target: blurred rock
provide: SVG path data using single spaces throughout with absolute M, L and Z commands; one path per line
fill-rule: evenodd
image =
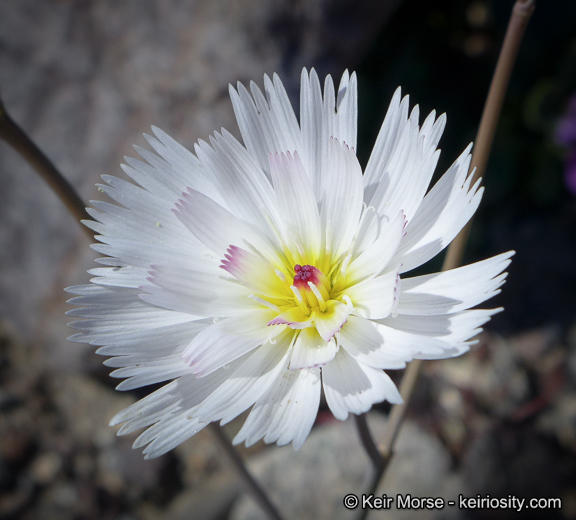
M 317 67 L 321 75 L 332 73 L 339 76 L 345 68 L 354 67 L 401 0 L 392 0 L 375 4 L 369 0 L 314 0 L 310 2 L 247 0 L 230 1 L 138 0 L 86 2 L 57 0 L 0 2 L 0 85 L 7 110 L 46 153 L 86 200 L 98 196 L 94 186 L 102 173 L 122 175 L 119 165 L 124 155 L 134 155 L 132 143 L 144 144 L 141 134 L 156 124 L 187 146 L 223 127 L 237 132 L 228 92 L 228 83 L 254 80 L 261 83 L 263 73 L 281 73 L 292 95 L 296 93 L 301 67 Z M 24 336 L 56 344 L 64 338 L 47 338 L 40 316 L 63 320 L 61 302 L 66 298 L 61 289 L 70 284 L 87 282 L 85 271 L 94 259 L 77 250 L 88 251 L 86 238 L 56 197 L 16 153 L 0 141 L 0 243 L 4 244 L 0 252 L 0 317 L 10 318 Z
M 343 506 L 343 498 L 351 492 L 359 496 L 365 492 L 370 474 L 370 463 L 357 434 L 354 422 L 351 418 L 343 423 L 337 421 L 315 428 L 299 452 L 295 452 L 291 446 L 280 448 L 269 448 L 249 461 L 249 466 L 260 483 L 270 494 L 273 501 L 287 518 L 312 519 L 322 518 L 347 519 L 352 518 L 352 513 Z M 457 499 L 458 485 L 450 471 L 450 457 L 446 450 L 436 439 L 412 423 L 406 421 L 399 435 L 395 453 L 385 478 L 378 489 L 376 496 L 384 494 L 395 498 L 397 494 L 410 494 L 416 497 L 444 497 L 448 500 Z M 258 520 L 267 518 L 250 498 L 245 497 L 235 507 L 231 516 L 232 520 Z M 389 510 L 375 511 L 370 518 L 408 519 L 414 517 L 414 510 L 399 510 L 394 507 Z M 375 440 L 382 438 L 387 420 L 378 414 L 372 412 L 369 416 L 369 424 Z M 418 518 L 447 518 L 451 511 L 434 511 L 418 510 Z

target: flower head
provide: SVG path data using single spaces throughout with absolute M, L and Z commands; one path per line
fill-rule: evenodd
M 470 150 L 469 146 L 431 190 L 427 190 L 440 152 L 436 149 L 446 120 L 431 113 L 419 127 L 418 106 L 409 113 L 409 100 L 396 91 L 364 174 L 355 155 L 357 110 L 356 77 L 345 72 L 337 92 L 328 76 L 323 91 L 315 71 L 302 73 L 299 122 L 278 77 L 264 78 L 264 93 L 257 86 L 229 88 L 244 145 L 225 131 L 197 144 L 193 155 L 156 127 L 147 139 L 155 153 L 137 148 L 144 161 L 127 158 L 124 170 L 135 184 L 106 175 L 103 189 L 117 204 L 93 202 L 91 226 L 101 243 L 92 247 L 105 255 L 90 285 L 69 288 L 78 307 L 69 314 L 85 319 L 72 324 L 81 331 L 70 339 L 99 346 L 114 377 L 126 378 L 117 388 L 125 390 L 167 381 L 172 381 L 118 414 L 110 424 L 122 424 L 120 435 L 147 427 L 134 443 L 150 458 L 167 452 L 213 421 L 227 422 L 251 407 L 249 415 L 233 441 L 302 445 L 314 423 L 322 391 L 336 419 L 368 411 L 375 402 L 401 403 L 400 395 L 384 369 L 403 368 L 409 360 L 447 358 L 466 352 L 480 328 L 497 310 L 469 310 L 499 292 L 511 253 L 442 273 L 406 278 L 402 276 L 441 252 L 474 214 L 483 190 L 469 178 Z

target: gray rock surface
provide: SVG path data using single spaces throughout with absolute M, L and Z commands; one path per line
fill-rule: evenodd
M 237 132 L 227 91 L 229 82 L 261 80 L 263 73 L 280 72 L 291 92 L 296 94 L 301 66 L 317 67 L 321 75 L 329 72 L 340 75 L 345 68 L 353 67 L 400 0 L 375 4 L 368 0 L 314 0 L 309 2 L 252 0 L 100 0 L 96 2 L 49 0 L 0 1 L 0 87 L 6 107 L 12 116 L 52 160 L 85 200 L 99 196 L 94 187 L 102 173 L 119 175 L 123 155 L 134 155 L 131 143 L 144 144 L 142 136 L 154 123 L 188 146 L 222 127 Z M 53 350 L 56 363 L 74 365 L 59 345 L 68 332 L 62 327 L 45 323 L 63 320 L 64 285 L 86 282 L 85 269 L 91 266 L 94 255 L 87 254 L 87 240 L 60 202 L 19 156 L 0 141 L 0 317 L 10 320 L 25 337 L 43 341 Z

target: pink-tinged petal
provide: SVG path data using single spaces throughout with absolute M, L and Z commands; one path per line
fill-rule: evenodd
M 313 326 L 313 315 L 308 315 L 302 312 L 299 307 L 293 307 L 286 311 L 285 311 L 278 315 L 267 324 L 271 326 L 285 324 L 294 329 L 301 329 Z
M 229 273 L 247 287 L 259 295 L 279 299 L 289 299 L 293 297 L 292 293 L 287 284 L 280 279 L 276 273 L 273 265 L 269 262 L 261 257 L 234 245 L 231 245 L 221 261 L 221 268 Z
M 398 300 L 400 287 L 400 279 L 397 268 L 375 278 L 369 279 L 347 288 L 341 292 L 350 298 L 354 307 L 354 314 L 371 319 L 379 319 L 384 318 L 392 312 Z
M 196 375 L 203 377 L 228 364 L 266 342 L 271 332 L 267 323 L 276 313 L 269 309 L 256 309 L 239 315 L 222 320 L 206 328 L 198 334 L 186 348 L 180 357 L 187 364 Z
M 340 349 L 333 361 L 322 368 L 322 382 L 327 403 L 334 416 L 338 419 L 345 420 L 349 413 L 359 414 L 367 412 L 373 404 L 387 400 L 395 405 L 401 403 L 402 399 L 395 385 L 384 371 L 367 366 L 354 360 L 344 349 Z
M 289 367 L 291 370 L 316 367 L 324 365 L 334 359 L 336 352 L 336 344 L 333 339 L 327 342 L 320 336 L 315 328 L 305 328 L 299 332 L 294 345 Z
M 293 154 L 270 154 L 270 169 L 273 183 L 278 197 L 279 211 L 284 227 L 283 232 L 285 241 L 297 257 L 293 259 L 295 263 L 308 264 L 314 264 L 319 255 L 321 242 L 320 221 L 316 199 L 309 179 L 297 153 Z
M 492 297 L 500 292 L 499 288 L 503 283 L 508 273 L 502 273 L 510 263 L 510 258 L 515 252 L 509 252 L 472 264 L 440 273 L 404 279 L 402 283 L 402 291 L 397 309 L 398 314 L 419 315 L 434 315 L 458 312 L 474 306 Z
M 318 411 L 321 390 L 320 377 L 320 370 L 315 368 L 296 370 L 287 370 L 280 375 L 268 393 L 264 394 L 255 404 L 243 426 L 234 439 L 234 445 L 245 441 L 248 447 L 263 438 L 265 443 L 271 443 L 275 442 L 280 446 L 293 442 L 294 448 L 298 450 L 310 432 Z
M 335 334 L 339 332 L 342 327 L 347 321 L 350 309 L 347 305 L 341 302 L 333 300 L 326 302 L 327 308 L 325 312 L 316 312 L 315 315 L 314 323 L 318 332 L 323 339 L 328 342 L 333 338 Z
M 267 258 L 273 261 L 276 259 L 276 250 L 264 232 L 253 225 L 238 218 L 222 206 L 199 192 L 189 189 L 175 205 L 174 213 L 195 237 L 214 253 L 214 257 L 218 262 L 231 244 L 241 246 L 245 244 L 250 244 L 258 250 Z

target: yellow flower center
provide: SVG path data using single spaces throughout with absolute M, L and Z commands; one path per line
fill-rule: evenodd
M 299 307 L 306 315 L 310 315 L 312 311 L 316 311 L 325 312 L 327 308 L 326 302 L 330 299 L 331 284 L 322 271 L 311 265 L 302 265 L 296 264 L 294 268 L 295 274 L 293 284 L 290 288 L 293 292 L 297 303 Z

